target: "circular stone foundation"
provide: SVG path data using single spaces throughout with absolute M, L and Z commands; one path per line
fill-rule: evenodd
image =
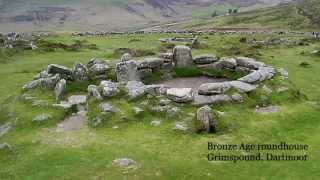
M 230 79 L 224 78 L 216 78 L 204 76 L 200 76 L 196 77 L 183 77 L 175 78 L 168 80 L 161 81 L 156 84 L 161 84 L 167 86 L 171 88 L 192 88 L 193 90 L 197 90 L 202 84 L 213 83 L 225 82 L 230 81 Z

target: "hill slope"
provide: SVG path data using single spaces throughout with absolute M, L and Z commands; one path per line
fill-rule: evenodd
M 244 10 L 260 7 L 273 6 L 285 0 L 274 0 L 270 1 L 262 0 L 175 0 L 87 0 L 61 0 L 57 1 L 51 0 L 28 0 L 27 2 L 22 0 L 0 0 L 0 31 L 20 31 L 43 30 L 116 30 L 141 27 L 164 22 L 175 21 L 179 21 L 183 19 L 188 19 L 195 17 L 209 16 L 213 11 L 224 12 L 231 8 L 235 8 L 246 11 Z

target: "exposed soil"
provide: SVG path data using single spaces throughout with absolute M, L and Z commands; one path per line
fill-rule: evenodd
M 79 112 L 67 118 L 62 122 L 58 124 L 57 131 L 60 132 L 76 131 L 82 129 L 85 125 L 87 118 L 86 114 L 88 113 L 85 111 L 79 111 Z
M 201 76 L 197 77 L 180 78 L 176 78 L 169 80 L 162 81 L 157 84 L 163 84 L 173 88 L 190 88 L 197 89 L 203 84 L 209 83 L 213 83 L 229 81 L 228 79 L 224 78 L 213 78 L 204 76 Z

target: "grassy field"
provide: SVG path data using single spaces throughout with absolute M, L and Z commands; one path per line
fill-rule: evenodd
M 220 111 L 226 114 L 219 119 L 219 128 L 217 134 L 197 134 L 191 131 L 183 133 L 172 129 L 176 121 L 186 121 L 193 118 L 191 113 L 195 113 L 197 108 L 188 105 L 182 106 L 183 113 L 177 117 L 172 118 L 159 114 L 152 114 L 147 112 L 141 116 L 133 116 L 132 107 L 147 99 L 128 101 L 123 98 L 113 98 L 108 101 L 121 110 L 122 114 L 111 118 L 99 128 L 86 127 L 80 131 L 72 132 L 59 132 L 54 131 L 57 125 L 68 113 L 49 107 L 32 107 L 30 103 L 19 100 L 17 96 L 21 94 L 21 86 L 30 80 L 50 63 L 62 64 L 70 67 L 76 62 L 87 62 L 94 57 L 106 59 L 112 62 L 118 61 L 119 57 L 113 50 L 122 47 L 140 49 L 146 49 L 157 53 L 162 46 L 158 39 L 172 36 L 163 34 L 151 35 L 130 35 L 99 37 L 72 37 L 68 35 L 58 35 L 45 38 L 47 40 L 71 44 L 76 40 L 83 40 L 97 45 L 97 50 L 83 49 L 76 51 L 68 51 L 59 49 L 52 52 L 38 50 L 21 52 L 9 57 L 1 59 L 0 70 L 0 99 L 1 105 L 0 118 L 0 124 L 10 121 L 15 125 L 8 134 L 0 138 L 0 143 L 6 142 L 12 146 L 12 151 L 0 151 L 0 179 L 138 179 L 257 179 L 261 180 L 278 179 L 318 179 L 320 175 L 319 171 L 320 151 L 319 135 L 320 125 L 320 78 L 317 74 L 320 70 L 320 57 L 309 53 L 320 48 L 320 42 L 312 42 L 307 46 L 290 46 L 280 45 L 268 47 L 253 47 L 249 44 L 238 41 L 244 36 L 235 35 L 217 36 L 202 35 L 201 39 L 207 41 L 209 48 L 193 50 L 193 55 L 208 53 L 213 53 L 220 56 L 251 55 L 266 63 L 278 68 L 282 67 L 288 70 L 290 74 L 290 79 L 283 81 L 276 79 L 267 84 L 274 89 L 283 86 L 291 87 L 289 91 L 280 93 L 274 92 L 268 97 L 268 104 L 281 106 L 281 112 L 269 115 L 259 115 L 254 112 L 255 106 L 261 103 L 262 89 L 250 95 L 243 104 L 227 104 L 213 107 L 215 112 Z M 208 141 L 225 144 L 238 144 L 243 143 L 262 144 L 286 142 L 294 144 L 307 144 L 311 147 L 307 153 L 311 160 L 304 162 L 209 162 L 206 157 L 208 153 L 207 146 Z M 130 170 L 118 168 L 112 164 L 113 159 L 128 157 L 138 162 L 140 167 L 136 170 Z M 27 92 L 51 104 L 55 102 L 53 93 L 42 91 Z M 50 113 L 52 116 L 50 120 L 42 123 L 32 122 L 33 117 L 42 113 Z M 156 119 L 161 119 L 163 123 L 158 127 L 151 126 L 150 122 Z M 264 34 L 246 38 L 268 39 Z M 303 62 L 308 62 L 311 66 L 304 68 L 299 65 Z M 304 37 L 285 37 L 292 40 L 299 40 Z M 239 151 L 235 154 L 242 154 L 247 152 Z M 91 104 L 94 113 L 95 104 Z M 112 128 L 116 124 L 120 129 Z

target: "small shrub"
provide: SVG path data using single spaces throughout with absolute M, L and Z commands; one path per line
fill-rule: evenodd
M 310 67 L 311 65 L 307 62 L 301 62 L 300 65 L 300 67 L 307 68 L 305 67 Z

